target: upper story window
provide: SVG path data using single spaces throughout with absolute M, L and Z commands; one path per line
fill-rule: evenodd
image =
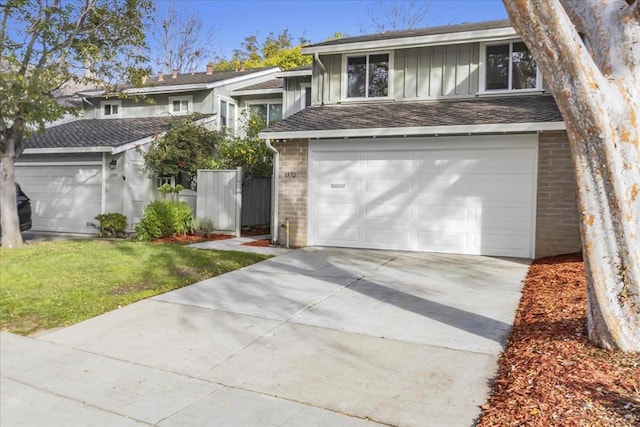
M 542 87 L 541 78 L 534 60 L 529 50 L 523 42 L 515 41 L 498 44 L 485 45 L 485 74 L 484 89 L 488 91 L 491 90 L 515 90 L 538 89 Z
M 233 101 L 226 99 L 220 99 L 219 108 L 219 130 L 227 130 L 234 134 L 236 130 L 236 112 L 237 106 Z
M 249 112 L 251 117 L 259 118 L 264 121 L 267 127 L 281 120 L 283 112 L 282 107 L 282 103 L 272 102 L 268 102 L 266 103 L 253 103 L 249 105 Z
M 177 96 L 169 97 L 169 112 L 174 115 L 187 114 L 193 111 L 193 97 L 190 95 L 186 96 Z
M 122 111 L 121 113 L 122 107 L 122 100 L 117 100 L 113 101 L 101 101 L 101 114 L 103 118 L 118 118 L 122 117 Z
M 380 53 L 355 56 L 348 56 L 346 60 L 347 64 L 347 80 L 346 84 L 347 88 L 347 98 L 366 98 L 385 97 L 389 96 L 389 53 Z

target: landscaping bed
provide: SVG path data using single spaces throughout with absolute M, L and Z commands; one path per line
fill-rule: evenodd
M 482 406 L 484 412 L 477 426 L 640 426 L 640 356 L 603 350 L 589 344 L 586 334 L 586 288 L 583 263 L 580 255 L 567 255 L 536 260 L 530 268 L 524 286 L 521 300 L 507 347 L 499 362 L 498 374 L 493 384 L 492 395 L 488 403 Z

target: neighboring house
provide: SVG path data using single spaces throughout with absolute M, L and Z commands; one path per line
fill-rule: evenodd
M 120 212 L 127 216 L 131 230 L 141 218 L 144 206 L 158 196 L 156 178 L 147 176 L 144 170 L 144 162 L 140 150 L 146 150 L 152 141 L 163 134 L 174 121 L 194 112 L 203 114 L 202 123 L 211 129 L 225 129 L 235 132 L 241 129 L 243 110 L 261 115 L 264 110 L 272 123 L 282 118 L 283 82 L 277 76 L 280 71 L 277 67 L 235 72 L 213 72 L 209 66 L 207 71 L 200 73 L 161 75 L 147 80 L 143 88 L 128 88 L 121 91 L 131 98 L 107 97 L 98 92 L 83 92 L 81 98 L 84 109 L 81 119 L 49 127 L 45 133 L 32 136 L 24 141 L 24 153 L 16 160 L 16 179 L 32 199 L 33 215 L 33 230 L 84 233 L 94 233 L 95 216 L 101 213 Z M 150 102 L 132 98 L 143 94 Z
M 442 252 L 531 258 L 580 250 L 580 238 L 573 169 L 563 120 L 529 52 L 506 20 L 386 33 L 334 40 L 304 47 L 302 52 L 314 56 L 311 85 L 311 106 L 264 130 L 259 136 L 278 151 L 273 235 L 284 242 L 282 223 L 289 222 L 291 244 Z

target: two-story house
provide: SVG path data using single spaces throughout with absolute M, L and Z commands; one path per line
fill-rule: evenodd
M 275 153 L 277 173 L 273 228 L 274 238 L 284 242 L 284 223 L 288 221 L 291 244 L 442 252 L 531 258 L 580 250 L 579 222 L 575 197 L 575 179 L 563 120 L 528 50 L 506 20 L 385 33 L 340 39 L 307 46 L 302 51 L 314 57 L 310 88 L 312 105 L 260 133 Z
M 101 91 L 86 91 L 80 93 L 84 109 L 81 119 L 50 126 L 43 134 L 33 135 L 24 142 L 25 150 L 16 162 L 16 179 L 32 200 L 34 230 L 63 232 L 94 233 L 95 216 L 101 213 L 118 212 L 126 215 L 131 229 L 141 218 L 144 206 L 157 196 L 157 182 L 144 171 L 144 161 L 140 151 L 148 148 L 149 144 L 164 133 L 172 123 L 195 111 L 205 116 L 199 122 L 212 129 L 240 132 L 245 114 L 258 114 L 271 124 L 305 106 L 297 97 L 304 97 L 311 79 L 311 68 L 292 71 L 296 78 L 285 91 L 279 68 L 256 69 L 243 71 L 215 72 L 209 66 L 205 72 L 184 74 L 158 75 L 148 79 L 141 88 L 125 88 L 120 96 L 107 96 Z

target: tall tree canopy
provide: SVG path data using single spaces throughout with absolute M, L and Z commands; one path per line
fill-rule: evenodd
M 286 28 L 281 33 L 277 35 L 272 32 L 261 43 L 256 35 L 252 35 L 245 37 L 240 49 L 234 50 L 233 55 L 229 58 L 222 58 L 218 57 L 211 63 L 215 70 L 224 71 L 232 70 L 249 69 L 263 67 L 280 67 L 283 71 L 301 66 L 311 64 L 312 58 L 307 55 L 302 55 L 301 48 L 308 41 L 301 37 L 296 41 Z
M 585 1 L 581 0 L 503 0 L 513 25 L 530 49 L 552 91 L 566 123 L 576 175 L 583 247 L 588 287 L 588 331 L 591 342 L 602 347 L 632 352 L 640 352 L 640 0 Z
M 212 47 L 214 43 L 214 36 L 211 29 L 204 30 L 201 16 L 196 13 L 186 13 L 184 8 L 180 12 L 172 0 L 168 5 L 166 13 L 157 13 L 153 20 L 153 27 L 151 33 L 152 40 L 151 44 L 152 58 L 157 70 L 168 74 L 175 70 L 181 73 L 194 72 L 200 70 L 204 70 L 207 60 L 213 56 Z
M 104 86 L 126 82 L 141 83 L 142 77 L 151 71 L 140 66 L 149 60 L 143 54 L 146 44 L 145 30 L 153 8 L 153 3 L 149 0 L 5 0 L 0 6 L 0 207 L 3 247 L 15 247 L 23 244 L 19 230 L 15 191 L 14 162 L 23 150 L 23 139 L 27 131 L 44 127 L 45 123 L 57 120 L 75 109 L 58 103 L 52 94 L 67 82 L 100 84 Z
M 409 30 L 414 29 L 420 26 L 430 7 L 432 2 L 431 0 L 414 0 L 394 1 L 388 2 L 384 0 L 379 0 L 367 7 L 367 12 L 371 21 L 369 27 L 373 27 L 375 32 L 383 33 L 389 31 Z M 362 28 L 363 32 L 367 32 L 366 28 Z

